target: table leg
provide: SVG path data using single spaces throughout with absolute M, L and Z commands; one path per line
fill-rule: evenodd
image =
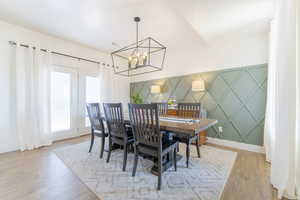
M 187 169 L 189 167 L 189 163 L 190 151 L 190 144 L 189 139 L 187 139 L 186 148 L 186 163 Z
M 168 153 L 168 157 L 167 155 L 163 157 L 162 172 L 163 170 L 163 172 L 167 170 L 171 167 L 173 166 L 173 160 L 174 156 L 173 155 L 172 156 L 173 152 L 169 152 L 171 153 Z M 151 173 L 157 176 L 158 176 L 158 169 L 157 160 L 158 159 L 154 160 L 154 165 L 151 169 Z M 177 154 L 176 157 L 177 162 L 182 159 L 182 156 L 179 154 Z

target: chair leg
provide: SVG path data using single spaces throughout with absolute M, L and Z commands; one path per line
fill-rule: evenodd
M 190 153 L 190 149 L 189 144 L 190 146 L 189 141 L 190 140 L 187 140 L 186 149 L 186 165 L 188 169 L 189 165 L 189 161 Z
M 161 155 L 159 155 L 158 162 L 158 174 L 159 172 L 158 177 L 158 183 L 157 190 L 160 190 L 161 189 L 162 181 L 162 159 Z
M 94 141 L 94 136 L 95 138 L 94 134 L 94 130 L 92 128 L 91 133 L 91 140 L 90 144 L 89 153 L 90 153 L 93 147 Z
M 108 163 L 110 159 L 112 148 L 112 141 L 110 136 L 109 138 L 109 147 L 108 152 L 107 161 L 106 162 Z
M 135 176 L 138 162 L 138 153 L 136 147 L 134 147 L 135 156 L 134 160 L 134 164 L 133 169 L 132 176 Z
M 174 168 L 176 172 L 177 170 L 177 156 L 176 158 L 177 154 L 177 151 L 175 147 L 173 152 L 173 156 Z
M 101 139 L 101 145 L 100 158 L 103 158 L 104 149 L 105 145 L 105 136 L 103 135 Z
M 199 159 L 201 157 L 200 153 L 199 142 L 199 135 L 196 139 L 196 145 L 198 157 Z
M 124 148 L 123 163 L 123 171 L 126 171 L 127 155 L 128 148 L 127 144 L 124 144 Z

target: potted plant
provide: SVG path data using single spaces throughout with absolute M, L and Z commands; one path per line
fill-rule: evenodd
M 143 100 L 140 94 L 136 93 L 137 94 L 133 94 L 131 97 L 133 103 L 136 104 L 143 104 Z

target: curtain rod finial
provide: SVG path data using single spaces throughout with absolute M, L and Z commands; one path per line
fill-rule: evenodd
M 9 44 L 14 45 L 16 45 L 16 42 L 12 41 L 9 41 Z

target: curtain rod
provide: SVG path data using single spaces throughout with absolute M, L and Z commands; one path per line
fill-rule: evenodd
M 54 54 L 58 55 L 72 58 L 85 61 L 93 63 L 98 64 L 102 64 L 102 66 L 111 67 L 113 67 L 103 62 L 101 63 L 101 62 L 88 59 L 83 58 L 70 55 L 66 54 L 53 51 L 50 52 L 53 54 Z M 13 41 L 9 41 L 9 44 L 12 45 L 16 45 L 17 43 Z M 19 45 L 26 48 L 29 48 L 29 45 L 21 44 Z M 42 51 L 46 52 L 49 50 L 45 49 L 39 49 Z M 31 47 L 34 49 L 36 49 L 36 47 Z

